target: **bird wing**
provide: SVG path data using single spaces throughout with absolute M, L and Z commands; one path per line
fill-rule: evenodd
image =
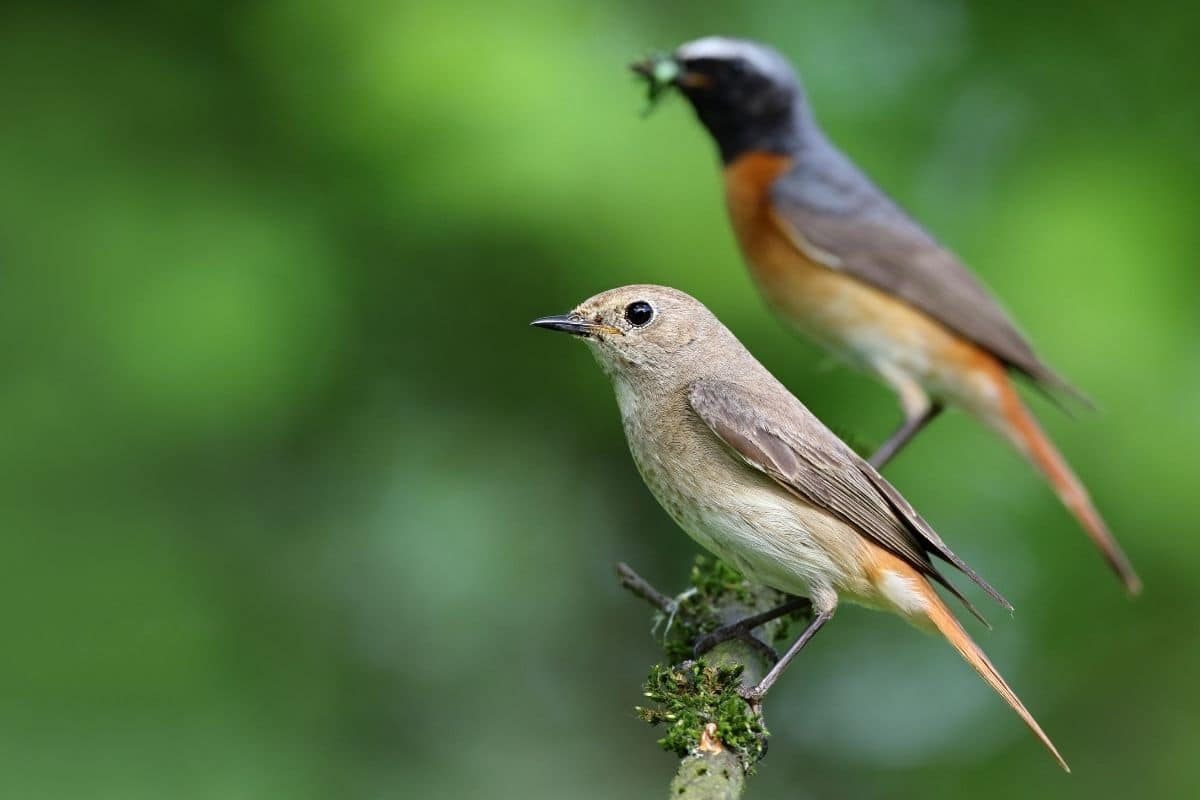
M 706 425 L 745 463 L 769 476 L 786 490 L 813 506 L 824 509 L 875 543 L 949 589 L 977 615 L 961 594 L 938 573 L 928 555 L 932 552 L 961 571 L 1009 611 L 1013 606 L 951 550 L 932 528 L 889 483 L 790 395 L 784 408 L 753 395 L 743 387 L 725 381 L 702 379 L 690 385 L 687 398 L 691 407 Z
M 867 283 L 911 305 L 1029 377 L 1044 388 L 1063 391 L 1086 403 L 1086 398 L 1040 360 L 991 294 L 965 266 L 890 200 L 853 163 L 830 144 L 825 142 L 774 181 L 769 192 L 775 221 L 801 250 L 825 265 Z

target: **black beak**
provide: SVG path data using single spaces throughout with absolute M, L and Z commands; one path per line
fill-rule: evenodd
M 530 322 L 531 326 L 568 333 L 578 336 L 588 336 L 597 332 L 604 327 L 583 319 L 575 314 L 568 314 L 543 317 Z

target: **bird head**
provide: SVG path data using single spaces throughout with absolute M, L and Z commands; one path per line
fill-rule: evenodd
M 801 131 L 806 104 L 796 73 L 786 59 L 774 49 L 753 41 L 712 36 L 684 43 L 672 53 L 653 56 L 631 65 L 631 69 L 646 80 L 652 106 L 672 89 L 676 89 L 687 98 L 699 118 L 716 140 L 726 164 L 750 149 L 787 153 Z
M 530 325 L 579 336 L 589 344 L 601 366 L 610 376 L 638 384 L 652 382 L 664 385 L 677 385 L 688 382 L 701 372 L 711 357 L 732 335 L 703 304 L 683 292 L 666 287 L 650 285 L 632 285 L 606 291 L 584 301 L 568 314 L 535 319 Z

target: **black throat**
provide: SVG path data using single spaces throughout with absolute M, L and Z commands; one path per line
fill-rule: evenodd
M 803 148 L 809 130 L 812 124 L 807 106 L 802 99 L 797 98 L 783 108 L 764 110 L 750 110 L 704 97 L 691 97 L 691 101 L 697 115 L 717 144 L 723 165 L 728 165 L 747 152 L 764 152 L 790 156 Z

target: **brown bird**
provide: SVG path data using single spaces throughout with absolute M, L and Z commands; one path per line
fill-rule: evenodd
M 898 395 L 905 421 L 870 460 L 879 469 L 948 404 L 959 406 L 1006 440 L 1041 471 L 1131 593 L 1139 593 L 1141 581 L 1094 506 L 1087 491 L 1021 400 L 1011 376 L 1020 373 L 1046 392 L 1084 398 L 1037 356 L 984 286 L 952 254 L 908 216 L 831 143 L 817 125 L 795 72 L 778 51 L 754 42 L 709 36 L 683 45 L 672 54 L 637 63 L 633 68 L 650 81 L 652 101 L 672 86 L 682 92 L 716 142 L 722 160 L 726 200 L 736 237 L 755 281 L 771 306 L 785 321 L 853 365 L 876 375 Z
M 933 564 L 934 556 L 958 569 L 1011 611 L 1009 603 L 962 561 L 887 480 L 828 429 L 776 380 L 702 304 L 675 289 L 653 286 L 628 286 L 596 295 L 567 315 L 539 318 L 532 325 L 582 336 L 613 384 L 630 450 L 643 480 L 665 510 L 694 540 L 758 583 L 812 600 L 813 622 L 747 697 L 757 703 L 813 635 L 832 617 L 840 599 L 895 613 L 923 629 L 940 632 L 989 685 L 1014 709 L 1065 770 L 1066 762 L 981 649 L 974 643 L 930 584 L 939 583 L 979 615 Z

